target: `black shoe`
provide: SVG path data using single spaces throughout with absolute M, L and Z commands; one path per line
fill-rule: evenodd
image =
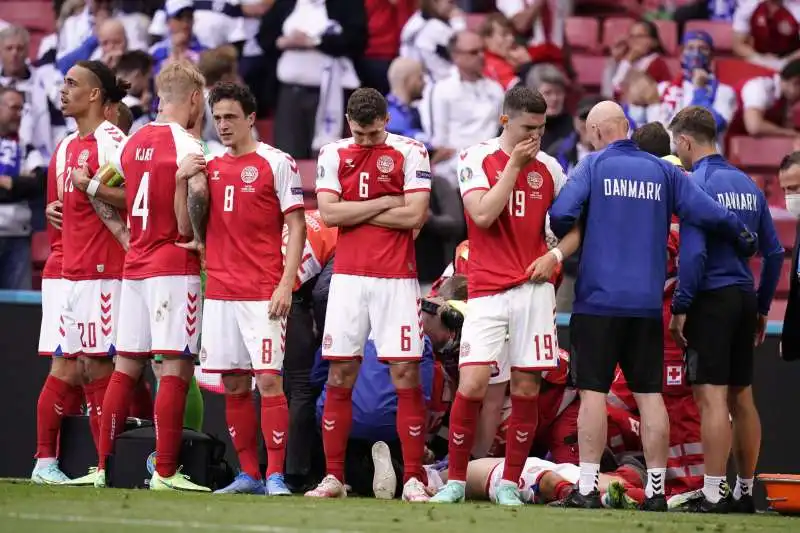
M 687 504 L 686 509 L 689 512 L 698 513 L 721 514 L 726 514 L 732 511 L 732 499 L 729 494 L 727 495 L 714 504 L 705 497 L 692 501 Z
M 569 508 L 598 509 L 602 508 L 601 498 L 598 490 L 594 490 L 588 495 L 582 495 L 576 485 L 567 498 L 561 501 L 561 506 Z
M 644 511 L 657 512 L 664 512 L 668 511 L 668 507 L 665 495 L 663 494 L 656 494 L 649 498 L 646 498 L 644 502 L 640 505 L 640 510 Z
M 730 512 L 734 513 L 747 514 L 753 514 L 756 512 L 755 509 L 754 500 L 752 495 L 743 495 L 738 499 L 733 499 L 730 506 Z

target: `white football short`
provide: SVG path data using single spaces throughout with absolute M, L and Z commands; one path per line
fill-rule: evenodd
M 566 481 L 574 485 L 579 481 L 580 473 L 580 467 L 569 463 L 557 464 L 534 457 L 528 457 L 526 461 L 519 482 L 520 495 L 524 503 L 539 503 L 538 486 L 539 481 L 545 473 L 552 472 L 559 475 Z M 496 491 L 503 477 L 503 471 L 504 463 L 500 462 L 490 473 L 488 487 L 488 494 L 491 501 L 496 504 Z
M 374 339 L 379 360 L 389 362 L 418 361 L 421 357 L 423 346 L 420 289 L 416 279 L 381 278 L 340 274 L 333 274 L 330 285 L 322 348 L 323 358 L 334 360 L 345 360 L 362 357 L 366 338 L 370 335 Z
M 210 373 L 262 373 L 281 374 L 285 350 L 286 319 L 269 319 L 269 301 L 226 301 L 209 299 L 204 302 L 204 314 L 200 360 L 203 372 Z
M 42 282 L 41 290 L 42 312 L 38 353 L 43 356 L 63 355 L 66 348 L 64 340 L 65 332 L 62 312 L 69 290 L 69 281 L 58 278 L 44 278 Z
M 177 275 L 175 276 L 161 276 L 137 280 L 123 279 L 121 293 L 122 311 L 120 315 L 120 330 L 117 340 L 117 353 L 129 357 L 148 357 L 155 354 L 162 354 L 168 356 L 187 356 L 192 357 L 198 354 L 198 344 L 202 321 L 202 305 L 200 276 L 194 275 Z
M 63 321 L 64 341 L 61 349 L 72 358 L 81 355 L 105 357 L 114 355 L 118 333 L 117 329 L 118 319 L 121 313 L 121 280 L 115 279 L 65 281 L 66 293 L 61 313 Z
M 527 283 L 497 294 L 469 299 L 467 312 L 463 326 L 459 365 L 492 365 L 502 372 L 507 359 L 510 370 L 539 371 L 558 367 L 558 342 L 555 321 L 555 292 L 552 283 Z

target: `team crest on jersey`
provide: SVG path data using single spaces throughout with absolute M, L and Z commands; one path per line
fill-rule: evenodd
M 537 190 L 543 185 L 543 177 L 537 172 L 530 172 L 527 176 L 527 183 L 532 189 Z
M 394 161 L 389 155 L 383 155 L 378 158 L 377 163 L 377 167 L 380 172 L 384 174 L 388 174 L 394 169 L 395 165 Z
M 246 184 L 251 184 L 258 179 L 258 169 L 253 166 L 246 166 L 242 171 L 241 176 L 241 180 Z
M 88 160 L 90 156 L 90 152 L 88 149 L 84 149 L 79 155 L 77 161 L 77 166 L 81 166 L 85 165 Z
M 792 25 L 787 21 L 783 21 L 778 24 L 778 30 L 780 34 L 787 36 L 792 34 Z
M 463 167 L 460 172 L 459 174 L 459 178 L 460 182 L 465 183 L 471 180 L 473 175 L 473 173 L 470 167 Z

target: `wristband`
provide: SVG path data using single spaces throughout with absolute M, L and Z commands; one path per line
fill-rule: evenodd
M 563 259 L 563 253 L 557 247 L 553 247 L 555 248 L 550 249 L 548 253 L 552 254 L 557 259 L 558 263 L 562 263 Z
M 100 181 L 95 179 L 92 179 L 88 185 L 86 191 L 87 194 L 92 197 L 95 197 L 97 191 L 100 185 Z

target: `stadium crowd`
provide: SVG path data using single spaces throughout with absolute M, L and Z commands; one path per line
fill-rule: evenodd
M 57 23 L 47 35 L 21 11 L 29 2 L 15 2 L 0 33 L 0 289 L 42 288 L 43 312 L 40 353 L 54 359 L 39 399 L 34 483 L 106 486 L 116 439 L 130 414 L 155 420 L 155 451 L 150 489 L 208 492 L 179 469 L 182 427 L 202 428 L 202 388 L 225 394 L 226 419 L 241 471 L 221 492 L 339 498 L 348 494 L 444 503 L 486 498 L 501 505 L 552 503 L 571 507 L 754 513 L 753 482 L 760 442 L 760 424 L 752 396 L 753 348 L 762 341 L 773 299 L 789 276 L 777 211 L 793 229 L 799 211 L 796 188 L 800 157 L 792 151 L 798 138 L 794 108 L 800 97 L 800 3 L 775 0 L 622 3 L 627 18 L 607 17 L 601 28 L 591 10 L 612 8 L 607 2 L 432 0 L 64 0 L 53 5 Z M 58 467 L 58 439 L 62 418 L 87 413 L 99 463 L 80 479 L 69 479 Z M 555 311 L 572 311 L 570 351 L 559 349 Z M 780 173 L 753 179 L 723 158 L 745 167 L 754 145 L 763 147 L 756 167 Z M 727 461 L 733 452 L 738 476 L 732 489 L 726 481 Z M 155 401 L 146 381 L 151 370 L 158 377 Z M 760 254 L 758 284 L 749 257 Z

